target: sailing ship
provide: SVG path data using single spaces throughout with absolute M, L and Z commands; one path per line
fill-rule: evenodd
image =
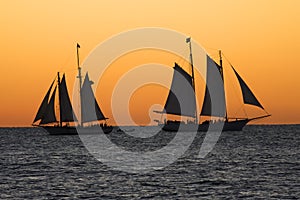
M 100 108 L 95 97 L 91 85 L 92 87 L 93 82 L 89 78 L 88 73 L 86 73 L 83 84 L 82 83 L 81 68 L 79 65 L 79 59 L 78 48 L 80 48 L 79 44 L 77 44 L 78 78 L 79 78 L 80 90 L 81 118 L 80 124 L 74 112 L 70 99 L 67 88 L 65 75 L 64 73 L 61 80 L 60 77 L 60 72 L 57 73 L 57 77 L 51 84 L 39 108 L 33 123 L 34 126 L 42 127 L 48 131 L 50 135 L 75 135 L 79 133 L 89 134 L 100 133 L 99 128 L 101 128 L 104 133 L 109 133 L 113 130 L 112 126 L 107 125 L 106 120 L 109 119 L 105 117 Z M 103 121 L 105 122 L 95 125 L 90 125 L 86 126 L 85 124 L 90 123 L 97 122 L 99 121 Z M 55 104 L 56 101 L 58 101 L 58 114 L 56 113 Z M 74 123 L 73 127 L 69 123 Z M 78 123 L 78 126 L 75 126 L 75 123 Z M 58 89 L 58 96 L 56 93 Z M 56 82 L 58 84 L 53 84 Z
M 241 89 L 244 104 L 255 106 L 263 110 L 267 114 L 251 118 L 246 117 L 244 118 L 233 117 L 229 118 L 226 106 L 224 79 L 222 60 L 222 54 L 219 50 L 220 64 L 216 63 L 210 56 L 206 55 L 207 65 L 206 83 L 204 99 L 199 117 L 204 116 L 212 118 L 200 123 L 198 121 L 198 116 L 196 106 L 195 83 L 193 61 L 192 53 L 191 38 L 187 38 L 186 41 L 189 45 L 190 55 L 190 64 L 192 72 L 191 75 L 184 70 L 176 63 L 173 68 L 174 72 L 170 90 L 163 111 L 153 111 L 157 113 L 179 116 L 185 116 L 190 118 L 187 122 L 180 120 L 160 120 L 155 120 L 164 131 L 206 131 L 211 130 L 234 131 L 241 131 L 248 122 L 270 116 L 255 96 L 246 83 L 231 64 L 231 66 L 237 79 Z M 217 120 L 211 120 L 213 118 L 217 118 Z

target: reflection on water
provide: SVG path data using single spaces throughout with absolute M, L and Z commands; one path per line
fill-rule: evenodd
M 183 158 L 161 170 L 153 171 L 146 174 L 136 174 L 112 170 L 107 166 L 101 163 L 88 153 L 78 136 L 50 136 L 41 128 L 0 128 L 1 155 L 0 160 L 1 169 L 0 174 L 0 199 L 27 199 L 38 198 L 36 199 L 61 198 L 67 199 L 84 198 L 113 199 L 121 198 L 130 199 L 150 198 L 165 199 L 192 199 L 247 198 L 251 199 L 255 198 L 296 199 L 300 197 L 299 177 L 300 167 L 300 126 L 247 126 L 243 132 L 227 132 L 223 133 L 214 149 L 203 159 L 196 157 L 191 149 Z M 163 136 L 159 142 L 144 144 L 144 151 L 149 151 L 167 144 L 172 135 Z M 129 139 L 116 135 L 110 136 L 112 140 L 133 151 L 138 149 L 138 144 L 133 145 L 132 143 L 123 144 Z M 144 128 L 142 135 L 145 139 L 147 131 L 151 135 L 151 129 Z M 127 130 L 130 137 L 135 137 L 136 130 Z

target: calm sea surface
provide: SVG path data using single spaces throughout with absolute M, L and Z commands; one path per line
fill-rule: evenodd
M 0 199 L 131 199 L 261 199 L 300 199 L 300 125 L 278 126 L 246 126 L 243 132 L 227 132 L 223 133 L 212 151 L 204 159 L 193 155 L 193 151 L 174 163 L 162 169 L 144 174 L 113 170 L 93 157 L 84 146 L 79 136 L 50 136 L 41 128 L 0 128 L 0 167 Z M 169 143 L 169 138 L 162 138 L 159 145 L 151 143 L 150 148 L 158 148 Z M 130 148 L 131 143 L 126 140 L 125 148 Z M 123 140 L 114 138 L 115 142 L 121 144 Z M 131 144 L 136 147 L 136 142 Z M 148 151 L 144 147 L 143 151 Z

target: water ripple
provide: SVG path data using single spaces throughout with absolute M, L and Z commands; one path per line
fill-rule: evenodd
M 205 159 L 198 159 L 193 153 L 198 152 L 191 150 L 185 157 L 181 158 L 166 168 L 144 174 L 132 174 L 112 170 L 92 157 L 84 147 L 78 136 L 50 136 L 40 128 L 0 128 L 1 151 L 0 164 L 1 168 L 0 175 L 0 199 L 131 199 L 238 199 L 242 198 L 249 199 L 300 199 L 300 149 L 299 126 L 290 126 L 247 126 L 243 132 L 230 132 L 222 133 L 221 137 L 214 149 Z M 160 145 L 152 142 L 156 140 L 153 136 L 144 144 L 135 144 L 131 147 L 127 137 L 123 140 L 118 136 L 117 142 L 134 151 L 141 145 L 144 151 L 156 149 L 168 142 L 169 138 L 162 139 Z

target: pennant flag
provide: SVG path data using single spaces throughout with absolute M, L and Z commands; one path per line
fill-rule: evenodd
M 189 43 L 191 39 L 191 37 L 187 38 L 186 39 L 186 43 Z
M 80 46 L 77 42 L 77 48 L 80 48 Z

